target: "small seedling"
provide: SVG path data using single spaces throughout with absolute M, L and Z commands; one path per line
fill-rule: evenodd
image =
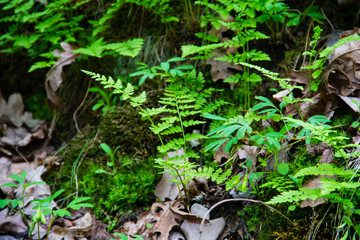
M 101 143 L 100 146 L 106 154 L 110 157 L 111 161 L 112 162 L 107 162 L 107 166 L 112 167 L 114 164 L 114 160 L 116 151 L 120 148 L 120 146 L 116 147 L 114 151 L 111 151 L 111 148 L 105 143 Z

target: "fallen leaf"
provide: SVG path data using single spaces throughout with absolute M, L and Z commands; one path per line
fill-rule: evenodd
M 214 240 L 218 239 L 218 238 L 223 231 L 225 227 L 225 221 L 222 217 L 217 219 L 211 220 L 207 223 L 204 225 L 202 234 L 200 239 L 200 232 L 199 234 L 200 225 L 199 223 L 195 223 L 185 220 L 181 226 L 182 227 L 180 227 L 184 234 L 187 240 Z
M 206 63 L 206 65 L 211 65 L 210 73 L 213 81 L 215 82 L 221 79 L 224 80 L 232 76 L 236 73 L 242 72 L 244 68 L 240 65 L 236 65 L 232 62 L 227 62 L 223 61 L 215 60 L 215 58 L 218 58 L 228 54 L 233 54 L 237 52 L 237 48 L 231 48 L 227 50 L 225 49 L 217 49 L 213 52 L 217 54 L 216 55 L 210 58 Z M 232 90 L 234 88 L 235 84 L 236 83 L 229 83 Z
M 154 202 L 151 208 L 141 215 L 136 223 L 130 221 L 125 223 L 121 232 L 128 235 L 140 235 L 148 239 L 168 240 L 171 232 L 175 228 L 180 226 L 180 223 L 186 220 L 200 224 L 202 219 L 195 216 L 195 215 L 184 212 L 179 209 L 179 204 L 176 203 L 172 204 L 169 202 L 159 203 L 161 202 Z M 147 225 L 151 225 L 151 227 L 147 227 Z
M 52 232 L 49 237 L 49 239 L 62 239 L 58 237 L 61 237 L 67 239 L 82 238 L 89 236 L 91 236 L 92 228 L 92 224 L 93 218 L 90 213 L 86 213 L 84 216 L 74 221 L 74 226 L 70 227 L 60 227 L 55 225 Z
M 57 96 L 56 92 L 62 83 L 63 81 L 63 67 L 70 64 L 75 61 L 76 58 L 80 56 L 80 54 L 76 54 L 71 51 L 78 48 L 78 47 L 70 45 L 70 44 L 63 42 L 62 41 L 61 46 L 63 48 L 64 52 L 62 52 L 58 49 L 54 50 L 53 55 L 57 57 L 60 57 L 53 67 L 52 67 L 46 75 L 45 84 L 46 91 L 47 93 L 47 97 L 51 104 L 55 107 L 59 106 L 60 102 L 60 98 Z
M 8 101 L 8 102 L 5 101 L 0 92 L 0 123 L 4 123 L 7 125 L 12 125 L 15 127 L 28 126 L 31 130 L 32 131 L 36 131 L 43 122 L 44 121 L 32 119 L 32 113 L 26 112 L 24 114 L 24 107 L 23 100 L 20 94 L 16 93 L 13 94 L 9 96 Z
M 251 159 L 252 161 L 251 171 L 253 171 L 255 169 L 257 162 L 257 157 L 261 150 L 258 146 L 253 146 L 243 145 L 238 151 L 239 160 L 240 159 Z
M 225 147 L 228 141 L 226 141 L 226 142 L 222 144 L 219 148 L 216 149 L 213 155 L 213 159 L 220 164 L 221 162 L 222 164 L 222 160 L 224 157 L 227 161 L 228 157 L 229 159 L 230 153 L 225 151 Z

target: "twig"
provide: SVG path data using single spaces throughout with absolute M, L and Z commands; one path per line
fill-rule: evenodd
M 76 128 L 78 133 L 81 135 L 82 135 L 81 131 L 79 129 L 77 122 L 76 115 L 79 110 L 83 105 L 88 94 L 89 90 L 89 88 L 91 81 L 89 81 L 87 90 L 85 95 L 82 101 L 78 107 L 75 111 L 73 115 L 73 118 L 75 125 Z
M 269 208 L 271 210 L 278 213 L 279 214 L 287 220 L 293 225 L 295 226 L 297 225 L 293 222 L 287 217 L 279 211 L 265 203 L 261 201 L 257 200 L 242 198 L 239 198 L 235 199 L 226 199 L 219 202 L 212 206 L 205 214 L 201 222 L 200 228 L 199 230 L 200 236 L 200 240 L 201 240 L 202 233 L 206 218 L 210 213 L 213 209 L 222 204 L 227 202 L 238 201 L 244 201 L 258 203 L 262 204 Z

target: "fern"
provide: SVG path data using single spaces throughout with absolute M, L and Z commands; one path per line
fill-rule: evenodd
M 187 203 L 189 199 L 188 186 L 189 181 L 195 177 L 192 170 L 197 165 L 186 160 L 188 158 L 200 158 L 197 154 L 190 149 L 188 142 L 194 140 L 207 138 L 204 135 L 193 133 L 187 133 L 186 128 L 197 126 L 206 122 L 193 118 L 198 118 L 202 108 L 207 102 L 206 97 L 212 96 L 213 89 L 202 91 L 204 80 L 201 73 L 196 74 L 195 70 L 185 72 L 181 71 L 194 68 L 186 65 L 170 69 L 170 63 L 178 59 L 171 59 L 166 62 L 160 64 L 160 67 L 153 67 L 147 71 L 147 65 L 142 63 L 135 75 L 136 76 L 152 73 L 153 77 L 159 76 L 167 81 L 168 85 L 164 92 L 164 96 L 158 102 L 164 105 L 158 108 L 145 108 L 143 106 L 146 101 L 146 93 L 144 92 L 137 96 L 134 96 L 134 88 L 129 82 L 126 87 L 122 85 L 121 81 L 88 71 L 82 70 L 82 71 L 101 83 L 106 88 L 114 88 L 113 93 L 122 95 L 122 100 L 130 100 L 130 104 L 134 107 L 138 108 L 140 114 L 151 122 L 151 131 L 159 137 L 161 144 L 158 148 L 159 152 L 167 154 L 169 151 L 176 150 L 183 148 L 185 152 L 184 156 L 171 158 L 166 161 L 159 159 L 155 161 L 175 176 L 173 181 L 183 188 L 185 195 L 181 197 L 184 203 Z M 162 115 L 160 122 L 155 124 L 152 117 L 156 115 Z M 166 143 L 163 139 L 163 135 L 172 135 Z M 176 74 L 172 74 L 172 70 L 176 70 Z M 224 102 L 220 102 L 217 106 L 224 104 Z
M 339 201 L 339 194 L 360 187 L 360 182 L 354 182 L 340 181 L 323 177 L 319 182 L 321 184 L 321 188 L 314 189 L 302 188 L 298 190 L 294 190 L 283 192 L 266 203 L 269 204 L 289 203 L 303 201 L 307 199 L 315 200 L 322 198 L 327 198 L 333 202 L 340 202 L 344 204 L 348 204 L 348 200 L 341 198 L 342 200 Z M 352 170 L 345 170 L 329 164 L 319 164 L 314 167 L 308 167 L 300 170 L 294 177 L 302 177 L 312 175 L 317 176 L 328 175 L 332 175 L 344 180 L 352 178 L 356 173 Z M 336 192 L 338 194 L 332 194 Z
M 342 169 L 330 164 L 319 164 L 313 167 L 309 167 L 301 169 L 298 173 L 295 174 L 295 177 L 301 177 L 315 175 L 334 175 L 343 177 L 347 178 L 352 176 L 356 173 L 354 171 L 350 170 L 345 171 Z

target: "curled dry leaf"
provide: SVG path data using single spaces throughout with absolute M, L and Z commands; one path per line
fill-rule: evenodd
M 329 70 L 324 73 L 324 81 L 326 85 L 328 92 L 340 96 L 343 101 L 352 108 L 355 112 L 359 112 L 358 106 L 351 101 L 354 100 L 360 103 L 360 40 L 346 43 L 337 48 L 330 54 L 328 58 L 329 64 Z M 355 28 L 352 30 L 343 32 L 340 36 L 340 39 L 345 37 L 359 33 L 359 28 Z
M 63 81 L 63 67 L 70 64 L 75 61 L 76 58 L 80 56 L 80 54 L 76 54 L 71 51 L 78 48 L 78 47 L 70 45 L 70 44 L 63 42 L 62 41 L 61 46 L 64 50 L 64 52 L 62 52 L 58 49 L 54 50 L 53 55 L 57 57 L 60 57 L 56 63 L 49 71 L 46 75 L 45 86 L 47 93 L 47 97 L 51 104 L 55 107 L 59 106 L 60 102 L 60 100 L 56 93 L 56 92 L 62 83 Z
M 28 112 L 24 112 L 24 105 L 23 100 L 21 95 L 17 93 L 10 95 L 7 103 L 0 93 L 0 123 L 12 126 L 17 127 L 25 126 L 31 129 L 31 131 L 36 131 L 44 121 L 33 119 L 32 114 Z

